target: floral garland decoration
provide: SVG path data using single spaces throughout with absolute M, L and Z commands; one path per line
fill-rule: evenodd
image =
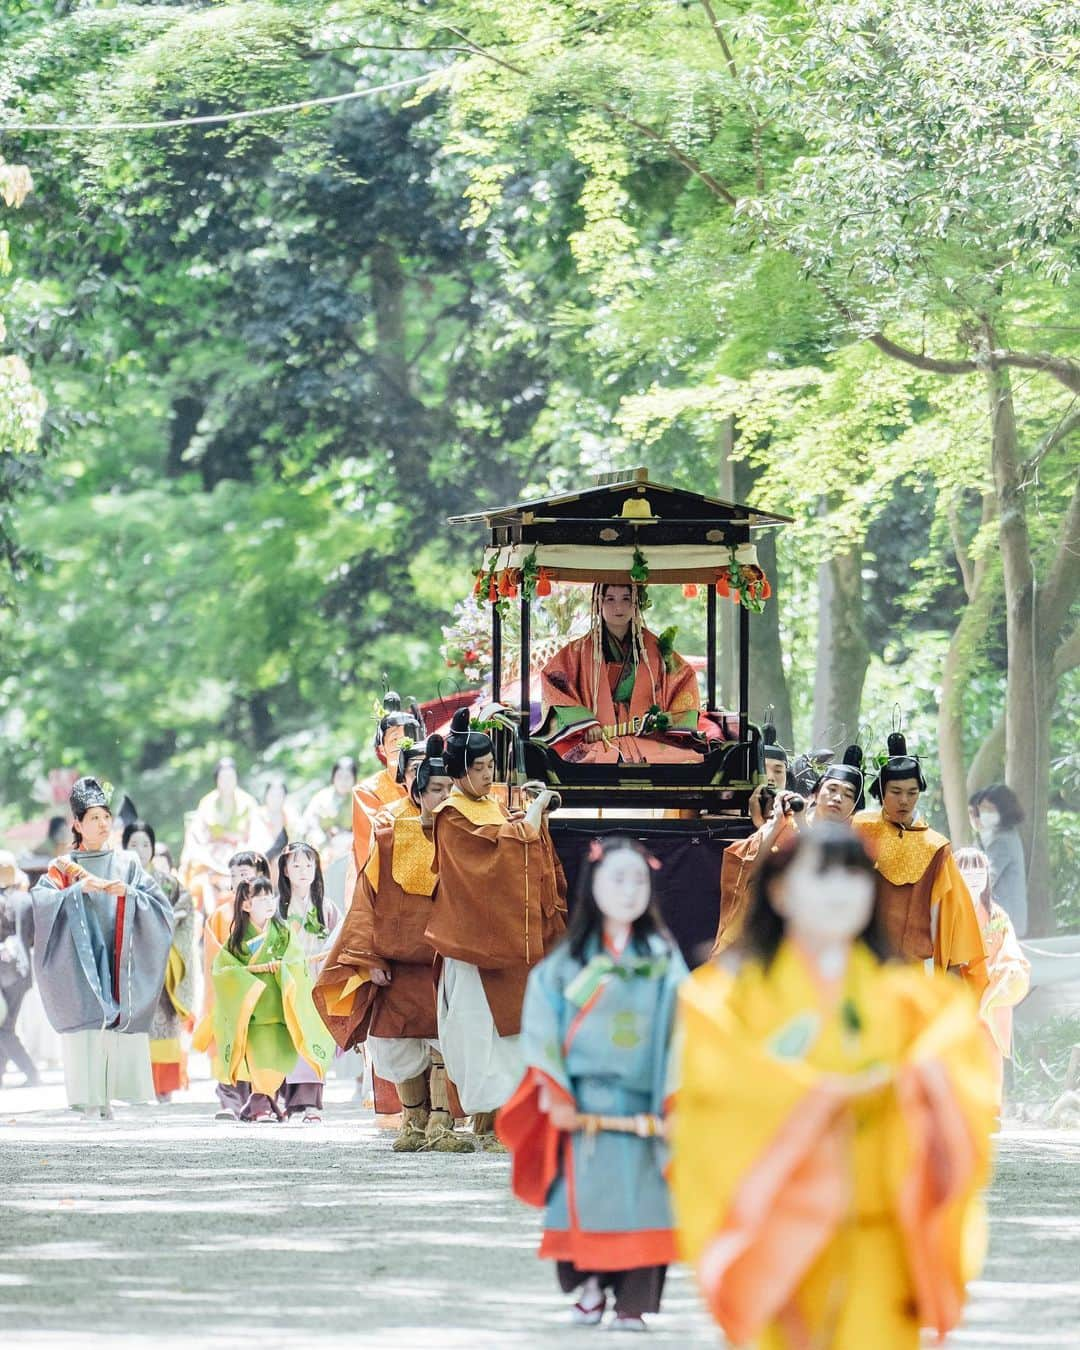
M 736 547 L 730 549 L 730 563 L 718 570 L 716 582 L 717 593 L 752 612 L 761 613 L 764 609 L 764 602 L 772 595 L 772 588 L 763 570 L 755 564 L 742 564 L 738 562 Z
M 528 601 L 549 596 L 552 591 L 550 570 L 539 565 L 535 548 L 524 560 L 521 568 L 498 568 L 499 556 L 497 552 L 492 554 L 485 565 L 475 571 L 473 592 L 478 604 L 490 603 L 505 617 L 509 609 L 509 601 L 517 598 L 521 593 Z
M 675 649 L 675 642 L 678 631 L 677 626 L 670 626 L 662 631 L 657 640 L 660 652 L 667 673 L 672 675 L 678 667 Z

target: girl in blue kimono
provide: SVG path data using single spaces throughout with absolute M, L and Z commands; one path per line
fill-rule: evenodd
M 658 1311 L 668 1263 L 677 1257 L 667 1188 L 663 1118 L 677 990 L 688 970 L 652 903 L 652 858 L 631 838 L 615 836 L 594 842 L 582 868 L 578 895 L 564 940 L 529 976 L 523 1011 L 521 1041 L 527 1068 L 519 1088 L 498 1116 L 498 1136 L 513 1152 L 512 1188 L 520 1200 L 546 1208 L 540 1256 L 555 1259 L 561 1289 L 579 1294 L 570 1316 L 575 1323 L 597 1326 L 603 1319 L 609 1294 L 614 1295 L 614 1329 L 645 1330 L 644 1314 Z

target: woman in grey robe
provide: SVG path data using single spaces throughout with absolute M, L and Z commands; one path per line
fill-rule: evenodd
M 172 935 L 172 909 L 158 884 L 132 853 L 108 846 L 113 821 L 106 792 L 95 778 L 83 777 L 75 783 L 70 798 L 75 846 L 71 853 L 57 858 L 32 891 L 34 934 L 34 974 L 50 1024 L 60 1033 L 69 1106 L 110 1117 L 112 1100 L 147 1101 L 154 1099 L 148 1033 L 163 985 Z
M 973 795 L 969 803 L 973 821 L 984 851 L 990 860 L 991 875 L 990 882 L 992 899 L 1006 911 L 1018 938 L 1026 935 L 1028 924 L 1027 872 L 1023 845 L 1018 828 L 1025 816 L 1015 792 L 1005 784 L 994 784 Z

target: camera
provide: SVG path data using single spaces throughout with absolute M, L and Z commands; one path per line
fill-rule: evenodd
M 778 793 L 776 787 L 771 784 L 766 784 L 761 791 L 760 800 L 763 816 L 767 819 L 771 817 Z M 788 808 L 791 814 L 797 814 L 805 810 L 806 802 L 804 797 L 793 792 L 788 799 Z

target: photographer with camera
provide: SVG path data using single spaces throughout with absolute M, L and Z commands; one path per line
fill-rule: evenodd
M 751 796 L 752 819 L 755 799 L 763 822 L 751 836 L 728 847 L 724 853 L 721 874 L 720 918 L 712 956 L 718 955 L 734 943 L 742 929 L 759 860 L 778 849 L 803 830 L 821 822 L 846 825 L 863 803 L 862 751 L 858 745 L 851 745 L 845 751 L 842 761 L 828 766 L 814 784 L 809 802 L 799 793 L 786 790 L 778 791 L 769 781 L 759 786 Z

